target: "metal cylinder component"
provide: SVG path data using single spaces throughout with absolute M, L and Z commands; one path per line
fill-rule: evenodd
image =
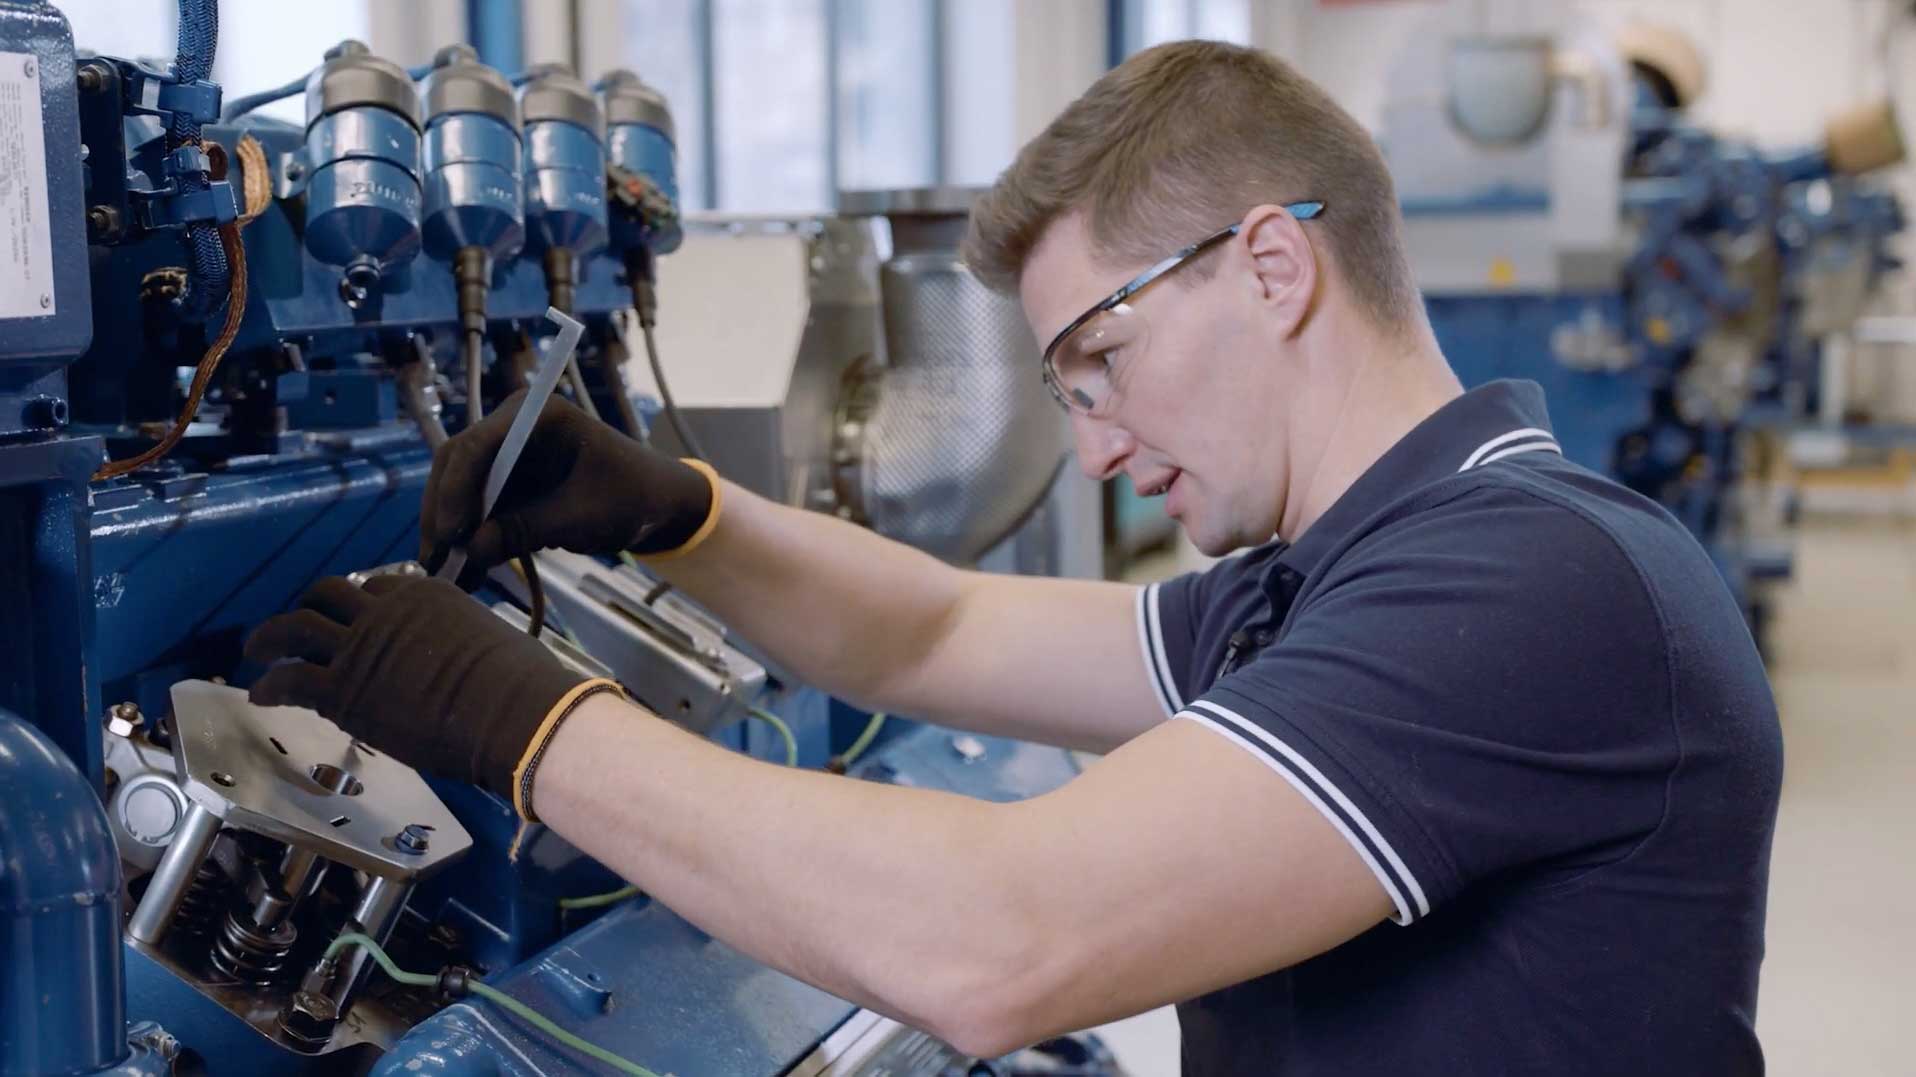
M 127 1056 L 123 959 L 119 934 L 120 864 L 107 815 L 88 779 L 42 731 L 0 710 L 0 937 L 6 940 L 0 978 L 0 1074 L 92 1073 L 115 1065 Z
M 885 215 L 891 227 L 893 254 L 880 270 L 886 364 L 845 381 L 835 428 L 836 486 L 840 504 L 879 532 L 958 563 L 974 561 L 1020 526 L 1047 493 L 1065 450 L 1065 426 L 1045 394 L 1031 391 L 1039 358 L 1016 300 L 992 293 L 967 270 L 957 254 L 973 192 L 957 188 L 842 195 L 840 211 L 853 215 Z
M 385 877 L 376 877 L 368 883 L 353 911 L 352 920 L 363 932 L 383 945 L 387 940 L 412 890 L 412 884 Z M 372 960 L 370 953 L 363 947 L 356 947 L 338 958 L 338 971 L 332 976 L 328 994 L 340 1015 L 347 1013 L 354 997 L 368 975 Z
M 371 264 L 383 272 L 411 260 L 420 247 L 420 143 L 418 99 L 403 68 L 370 55 L 363 44 L 348 40 L 327 53 L 327 60 L 308 80 L 306 94 L 306 151 L 311 172 L 307 187 L 306 247 L 315 258 L 332 265 Z
M 610 71 L 601 82 L 601 96 L 607 125 L 606 160 L 644 178 L 660 193 L 675 212 L 680 201 L 676 173 L 675 124 L 664 96 L 629 70 Z M 647 223 L 631 214 L 620 214 L 612 223 L 612 245 L 622 251 L 641 244 L 649 245 L 655 255 L 676 251 L 682 240 L 682 230 L 675 213 L 668 221 Z
M 172 840 L 149 881 L 146 891 L 128 923 L 127 931 L 135 940 L 156 946 L 163 938 L 206 859 L 220 828 L 219 818 L 200 804 L 190 805 Z
M 449 262 L 463 249 L 476 246 L 494 258 L 511 257 L 524 243 L 524 186 L 519 109 L 510 84 L 496 70 L 479 62 L 470 46 L 456 45 L 440 51 L 422 92 L 426 113 L 423 155 L 425 205 L 423 231 L 426 250 L 435 258 Z
M 293 897 L 296 903 L 318 888 L 326 863 L 314 851 L 290 846 L 280 864 L 281 889 Z
M 605 197 L 605 167 L 601 146 L 604 126 L 601 112 L 592 92 L 563 65 L 544 65 L 519 91 L 527 157 L 526 194 L 526 224 L 529 245 L 538 250 L 562 247 L 579 256 L 602 249 L 607 241 L 607 213 Z

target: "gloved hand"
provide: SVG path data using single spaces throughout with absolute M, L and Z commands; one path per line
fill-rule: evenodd
M 472 573 L 545 547 L 560 547 L 582 554 L 612 555 L 626 549 L 638 554 L 664 554 L 687 550 L 708 535 L 719 510 L 718 476 L 703 462 L 678 460 L 640 444 L 555 396 L 548 401 L 489 519 L 481 523 L 483 494 L 489 470 L 526 395 L 520 390 L 474 427 L 450 439 L 437 450 L 423 499 L 421 518 L 421 561 L 435 571 L 453 546 L 465 545 Z
M 448 581 L 380 575 L 362 589 L 337 576 L 320 579 L 303 596 L 300 610 L 268 619 L 247 639 L 245 657 L 272 668 L 253 685 L 248 698 L 260 706 L 296 705 L 316 710 L 354 737 L 419 770 L 473 782 L 511 799 L 522 816 L 533 820 L 530 791 L 538 757 L 569 711 L 591 693 L 619 690 L 611 680 L 589 678 L 567 668 L 542 644 L 506 623 Z

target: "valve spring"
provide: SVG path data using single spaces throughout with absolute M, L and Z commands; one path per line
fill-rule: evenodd
M 228 880 L 215 861 L 210 857 L 202 862 L 182 899 L 170 930 L 181 936 L 200 938 L 207 938 L 213 933 L 216 922 L 229 903 Z
M 289 920 L 269 929 L 258 928 L 246 911 L 234 910 L 227 914 L 208 958 L 210 974 L 235 982 L 263 986 L 278 984 L 287 978 L 288 958 L 296 943 L 299 932 Z

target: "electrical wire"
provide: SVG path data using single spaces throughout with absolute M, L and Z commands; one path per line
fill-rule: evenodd
M 106 463 L 92 475 L 95 482 L 125 475 L 164 457 L 180 442 L 196 416 L 213 378 L 236 336 L 243 318 L 248 296 L 248 271 L 244 246 L 240 239 L 238 223 L 229 223 L 218 228 L 220 242 L 231 270 L 226 316 L 221 329 L 196 368 L 182 412 L 171 429 L 153 446 L 130 458 Z
M 832 761 L 835 765 L 834 769 L 842 770 L 850 767 L 869 747 L 876 738 L 888 717 L 887 713 L 880 712 L 872 715 L 865 727 L 851 745 Z
M 657 1073 L 624 1057 L 590 1042 L 559 1026 L 548 1018 L 496 988 L 475 978 L 466 981 L 469 990 L 519 1017 L 561 1043 L 635 1077 L 661 1077 Z M 358 932 L 342 932 L 326 949 L 322 959 L 331 959 L 344 948 L 355 945 L 365 948 L 382 970 L 394 981 L 411 986 L 436 988 L 441 980 L 438 976 L 401 970 L 373 938 Z
M 789 725 L 776 715 L 760 707 L 748 705 L 748 710 L 752 716 L 774 727 L 783 739 L 786 749 L 786 765 L 796 767 L 798 762 L 798 750 L 795 738 Z
M 528 554 L 517 559 L 529 593 L 528 634 L 535 639 L 541 635 L 546 619 L 546 597 L 538 572 L 534 555 Z
M 654 380 L 659 390 L 663 409 L 677 437 L 688 455 L 703 462 L 710 462 L 702 447 L 684 422 L 664 375 L 653 328 L 641 320 L 641 331 Z
M 628 885 L 615 890 L 590 896 L 571 898 L 562 898 L 556 903 L 561 910 L 574 910 L 600 907 L 616 903 L 637 895 L 641 892 L 637 885 Z

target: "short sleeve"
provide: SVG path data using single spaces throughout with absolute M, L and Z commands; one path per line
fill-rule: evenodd
M 1366 536 L 1301 595 L 1289 628 L 1278 642 L 1180 709 L 1180 717 L 1200 723 L 1255 756 L 1314 805 L 1349 841 L 1388 892 L 1399 923 L 1409 924 L 1483 878 L 1514 870 L 1573 872 L 1621 857 L 1659 825 L 1666 781 L 1677 759 L 1668 662 L 1660 620 L 1648 591 L 1622 548 L 1592 520 L 1521 490 L 1476 490 Z
M 1233 613 L 1220 607 L 1228 606 L 1235 591 L 1254 591 L 1257 566 L 1275 551 L 1262 546 L 1256 550 L 1221 560 L 1205 571 L 1189 573 L 1141 588 L 1135 601 L 1139 644 L 1157 697 L 1167 717 L 1175 716 L 1198 691 L 1197 656 L 1206 651 L 1205 632 L 1229 621 Z

